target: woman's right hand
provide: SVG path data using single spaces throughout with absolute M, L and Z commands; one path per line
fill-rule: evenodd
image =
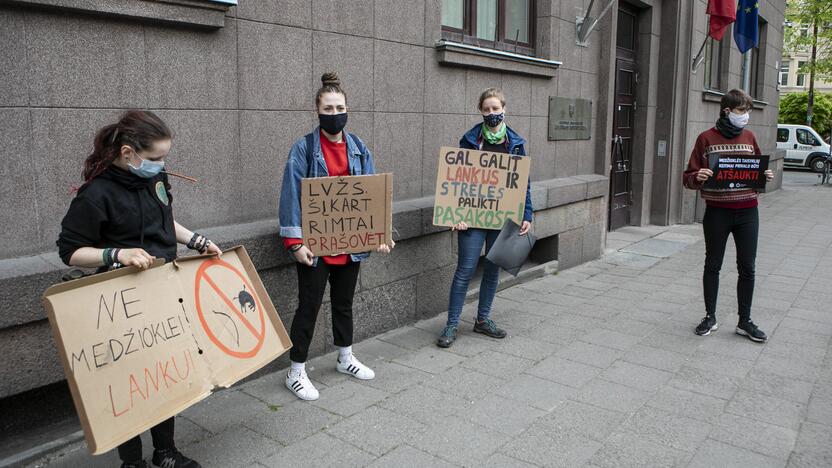
M 293 252 L 294 257 L 296 261 L 300 263 L 308 266 L 312 266 L 313 264 L 314 255 L 312 253 L 309 248 L 304 245 L 297 250 Z
M 696 175 L 696 180 L 700 182 L 704 182 L 705 181 L 709 178 L 713 176 L 713 172 L 710 169 L 706 168 L 700 168 Z
M 467 230 L 469 226 L 465 222 L 461 222 L 451 227 L 451 231 L 458 230 L 458 231 L 462 231 Z
M 116 260 L 124 266 L 135 266 L 142 270 L 146 270 L 153 264 L 155 257 L 149 254 L 144 250 L 140 248 L 133 249 L 123 249 L 118 252 L 118 257 Z

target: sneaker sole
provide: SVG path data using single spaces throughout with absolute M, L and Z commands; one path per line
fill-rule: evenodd
M 761 343 L 767 341 L 767 337 L 766 339 L 760 339 L 752 336 L 745 331 L 739 328 L 736 329 L 736 334 L 741 336 L 745 336 L 746 337 L 752 341 Z
M 476 328 L 473 329 L 474 332 L 482 334 L 495 339 L 502 339 L 506 337 L 508 335 L 495 335 L 490 333 L 486 331 L 480 330 Z
M 438 347 L 446 349 L 451 347 L 452 345 L 452 343 L 444 344 L 437 342 L 436 344 Z
M 699 332 L 695 330 L 695 334 L 699 336 L 705 336 L 709 335 L 712 331 L 717 331 L 718 329 L 718 323 L 715 324 L 715 325 L 705 332 L 703 333 L 697 333 Z
M 286 388 L 291 392 L 299 399 L 305 401 L 315 401 L 319 399 L 319 396 L 314 398 L 307 398 L 302 396 L 292 389 L 289 385 L 285 385 Z
M 375 376 L 367 378 L 363 378 L 346 370 L 342 370 L 342 369 L 336 367 L 337 371 L 346 375 L 348 375 L 360 380 L 373 380 Z

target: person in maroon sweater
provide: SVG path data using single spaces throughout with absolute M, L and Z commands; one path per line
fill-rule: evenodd
M 297 261 L 298 291 L 298 305 L 290 329 L 290 336 L 293 346 L 290 351 L 291 367 L 286 377 L 285 386 L 299 398 L 305 400 L 318 400 L 319 393 L 306 375 L 305 364 L 327 283 L 330 287 L 333 341 L 339 352 L 335 370 L 362 380 L 374 379 L 374 371 L 361 363 L 352 353 L 353 327 L 352 305 L 361 261 L 367 258 L 369 253 L 335 255 L 316 258 L 302 240 L 300 199 L 302 178 L 375 174 L 372 154 L 357 136 L 344 131 L 347 121 L 346 95 L 335 73 L 326 73 L 321 77 L 322 85 L 315 97 L 320 126 L 294 143 L 286 163 L 281 191 L 279 212 L 280 232 L 284 246 Z M 377 251 L 387 253 L 396 244 L 391 240 L 389 244 L 380 246 Z
M 703 188 L 704 183 L 715 174 L 709 169 L 709 158 L 715 158 L 721 155 L 750 155 L 761 154 L 754 134 L 745 128 L 749 120 L 752 103 L 751 97 L 743 91 L 735 89 L 725 94 L 721 100 L 720 115 L 715 126 L 699 135 L 692 151 L 683 179 L 684 187 L 699 191 L 706 204 L 703 226 L 706 249 L 706 256 L 703 275 L 703 286 L 706 314 L 695 330 L 695 334 L 703 336 L 717 330 L 716 307 L 719 285 L 719 275 L 722 264 L 728 236 L 732 234 L 736 245 L 738 274 L 737 293 L 739 318 L 736 333 L 757 342 L 766 342 L 767 335 L 752 322 L 750 317 L 755 278 L 755 263 L 758 240 L 759 222 L 757 194 L 756 190 L 711 190 Z M 771 181 L 775 175 L 768 169 L 765 173 L 767 181 Z

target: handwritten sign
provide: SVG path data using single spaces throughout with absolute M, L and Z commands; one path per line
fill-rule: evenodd
M 381 244 L 388 244 L 392 239 L 392 174 L 376 174 L 378 175 L 311 178 L 302 180 L 302 232 L 305 245 L 317 256 L 333 255 L 345 253 L 358 253 L 376 250 Z
M 769 155 L 721 155 L 708 161 L 714 175 L 705 182 L 702 188 L 713 190 L 729 191 L 736 190 L 765 189 L 766 180 L 764 172 L 768 169 Z
M 500 230 L 508 218 L 520 225 L 522 221 L 530 168 L 530 158 L 521 156 L 449 147 L 442 147 L 440 151 L 433 218 L 433 224 L 437 226 L 453 226 L 461 222 L 467 223 L 469 227 Z
M 44 303 L 89 449 L 94 454 L 103 453 L 202 400 L 217 387 L 227 387 L 261 368 L 290 348 L 291 343 L 273 305 L 244 248 L 237 247 L 224 253 L 222 257 L 188 257 L 141 272 L 130 267 L 53 286 L 44 294 Z

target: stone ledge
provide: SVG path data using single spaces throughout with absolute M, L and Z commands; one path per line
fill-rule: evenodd
M 54 251 L 37 255 L 0 260 L 0 309 L 7 311 L 0 315 L 0 330 L 45 319 L 41 302 L 41 294 L 51 285 L 61 281 L 61 276 L 67 269 Z M 258 270 L 263 271 L 290 265 L 293 261 L 282 247 L 282 241 L 278 235 L 278 220 L 273 218 L 254 222 L 207 228 L 197 230 L 223 247 L 244 245 Z M 564 178 L 556 178 L 532 183 L 532 198 L 537 212 L 605 196 L 608 190 L 607 176 L 587 174 Z M 418 238 L 431 234 L 450 230 L 446 227 L 434 226 L 432 222 L 433 208 L 433 196 L 394 202 L 393 209 L 394 240 L 399 241 Z M 194 253 L 181 245 L 178 254 L 183 257 Z
M 232 3 L 207 0 L 167 0 L 163 1 L 149 0 L 5 0 L 7 4 L 39 8 L 52 10 L 76 12 L 114 18 L 123 18 L 135 20 L 148 20 L 154 23 L 161 23 L 213 29 L 224 27 L 226 13 Z
M 436 43 L 435 47 L 438 62 L 445 65 L 473 68 L 544 78 L 552 78 L 561 64 L 559 61 L 549 60 L 507 52 L 489 49 L 460 43 L 441 40 Z

